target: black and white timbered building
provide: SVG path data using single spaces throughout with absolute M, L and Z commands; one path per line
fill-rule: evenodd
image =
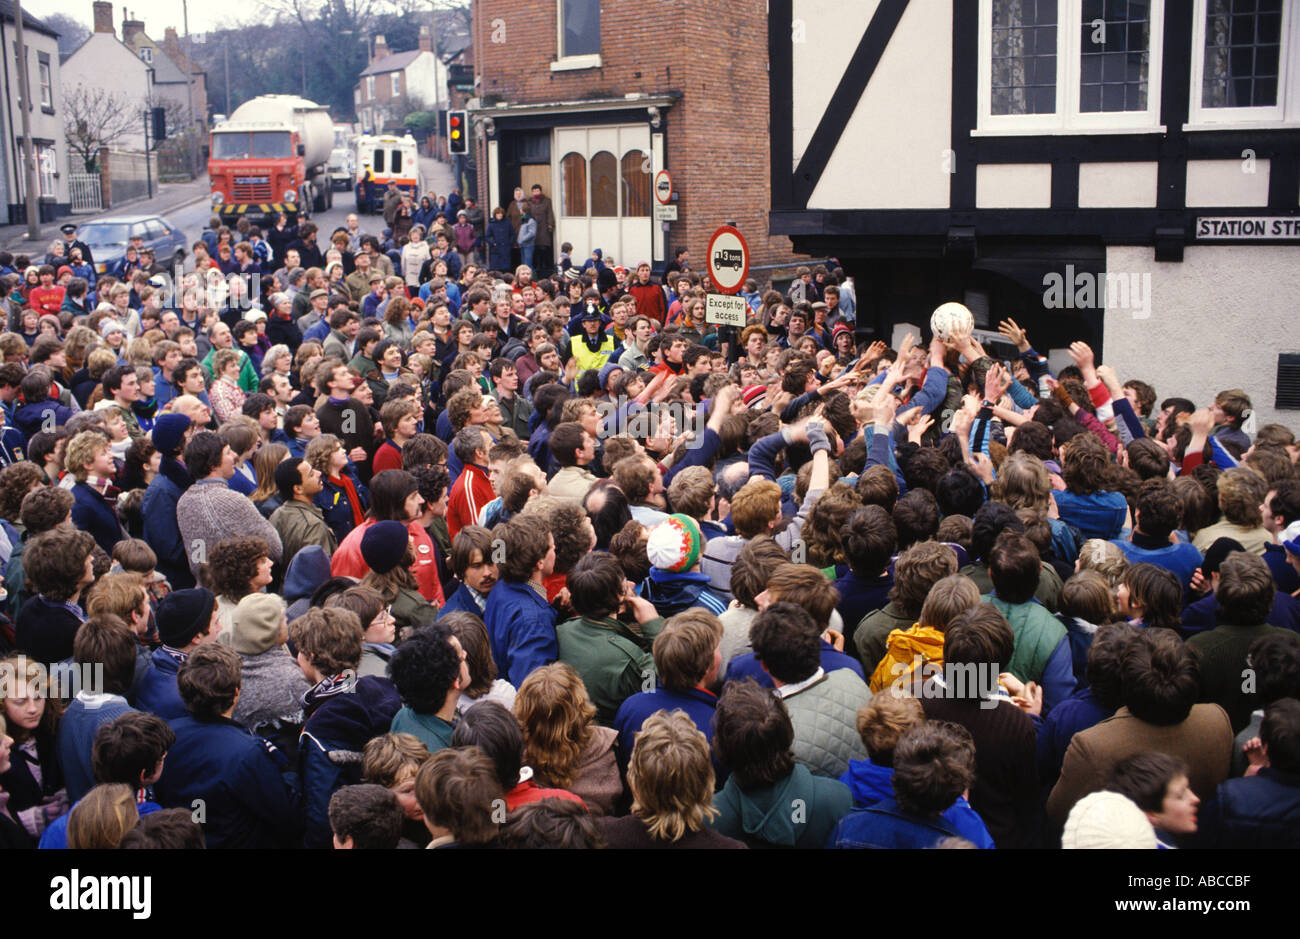
M 1300 0 L 769 0 L 772 165 L 771 233 L 790 235 L 798 252 L 838 257 L 857 283 L 858 325 L 889 341 L 904 324 L 928 329 L 928 313 L 943 300 L 964 300 L 985 329 L 1009 314 L 1028 327 L 1035 346 L 1062 366 L 1068 341 L 1085 335 L 1122 376 L 1149 380 L 1162 396 L 1182 394 L 1204 404 L 1221 387 L 1244 387 L 1256 404 L 1256 421 L 1294 423 L 1300 403 L 1300 14 Z

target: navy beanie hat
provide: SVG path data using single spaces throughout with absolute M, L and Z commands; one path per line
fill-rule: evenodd
M 156 612 L 156 621 L 160 640 L 166 645 L 179 649 L 187 645 L 197 636 L 207 631 L 216 602 L 216 596 L 204 587 L 173 590 L 159 602 Z
M 191 420 L 187 415 L 176 413 L 170 413 L 158 416 L 151 433 L 151 438 L 155 449 L 165 456 L 174 457 L 180 452 L 184 439 L 185 434 L 191 426 Z
M 364 534 L 361 541 L 361 553 L 367 565 L 373 571 L 378 574 L 386 574 L 401 564 L 409 543 L 410 533 L 406 526 L 397 521 L 388 520 L 375 523 Z

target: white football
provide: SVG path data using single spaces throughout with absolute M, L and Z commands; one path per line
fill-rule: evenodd
M 939 306 L 932 314 L 930 323 L 932 334 L 946 343 L 956 336 L 970 334 L 973 328 L 973 316 L 970 310 L 961 303 L 953 302 L 948 302 Z

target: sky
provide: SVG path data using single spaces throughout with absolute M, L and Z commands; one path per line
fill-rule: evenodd
M 144 21 L 147 34 L 158 41 L 167 26 L 174 27 L 179 34 L 183 34 L 182 6 L 179 0 L 131 0 L 126 4 L 114 0 L 114 25 L 120 38 L 124 7 L 130 10 L 133 18 Z M 38 17 L 52 13 L 62 13 L 72 17 L 90 29 L 93 21 L 91 0 L 23 0 L 24 10 Z M 192 0 L 189 4 L 189 27 L 193 35 L 205 30 L 219 28 L 232 19 L 229 5 Z

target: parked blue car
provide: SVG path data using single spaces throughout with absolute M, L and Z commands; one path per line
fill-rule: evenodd
M 144 247 L 153 249 L 155 261 L 170 271 L 177 262 L 185 259 L 188 240 L 177 227 L 162 216 L 154 215 L 124 215 L 100 219 L 80 226 L 76 236 L 89 246 L 93 255 L 97 275 L 113 272 L 123 258 L 131 236 L 141 236 Z

